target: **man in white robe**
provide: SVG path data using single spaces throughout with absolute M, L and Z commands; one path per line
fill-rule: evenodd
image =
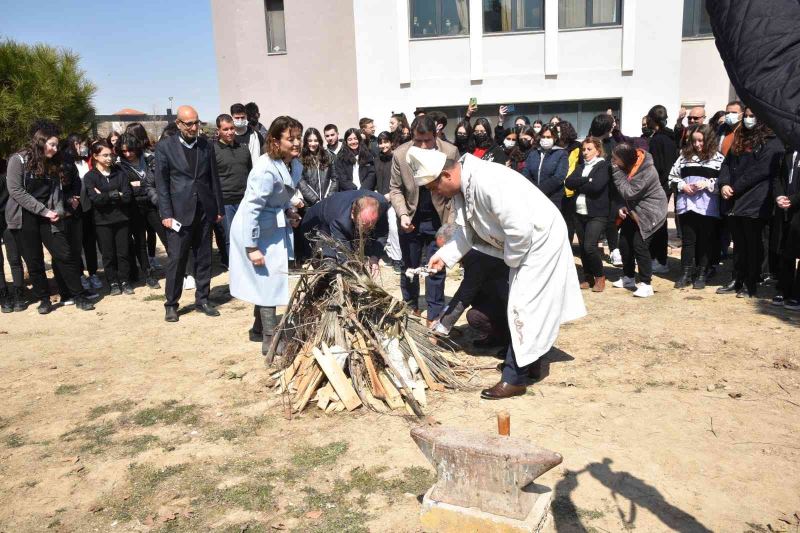
M 407 157 L 417 184 L 445 197 L 454 198 L 457 229 L 453 238 L 430 259 L 428 267 L 439 272 L 444 266 L 452 267 L 472 248 L 502 259 L 509 267 L 510 294 L 507 313 L 512 342 L 507 354 L 501 381 L 493 387 L 482 391 L 481 396 L 486 399 L 500 399 L 525 394 L 530 366 L 551 350 L 556 340 L 561 324 L 585 316 L 586 312 L 563 217 L 551 201 L 520 174 L 502 165 L 483 161 L 467 153 L 457 162 L 448 162 L 443 153 L 410 148 Z

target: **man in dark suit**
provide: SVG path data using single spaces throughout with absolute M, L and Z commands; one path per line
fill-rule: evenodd
M 199 137 L 200 123 L 196 110 L 189 106 L 180 106 L 177 111 L 178 134 L 164 139 L 158 143 L 155 154 L 156 160 L 155 176 L 159 210 L 162 223 L 167 229 L 167 239 L 169 262 L 166 273 L 166 284 L 165 321 L 178 322 L 177 309 L 182 290 L 182 284 L 190 251 L 193 255 L 196 283 L 195 308 L 209 316 L 219 316 L 219 312 L 208 303 L 211 274 L 211 227 L 223 219 L 223 202 L 213 149 L 205 138 Z
M 332 237 L 338 241 L 348 243 L 352 249 L 357 247 L 359 238 L 364 237 L 364 253 L 369 259 L 370 273 L 375 277 L 379 271 L 378 261 L 383 252 L 388 236 L 389 228 L 387 214 L 390 205 L 383 196 L 372 191 L 361 189 L 356 190 L 340 192 L 322 200 L 310 208 L 306 213 L 301 224 L 301 232 L 305 234 L 313 230 Z M 334 250 L 328 247 L 323 247 L 323 257 L 341 259 Z

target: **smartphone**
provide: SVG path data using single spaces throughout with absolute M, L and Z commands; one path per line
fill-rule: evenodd
M 506 111 L 509 115 L 510 114 L 515 112 L 515 105 L 513 104 L 507 104 L 506 107 Z
M 172 221 L 171 229 L 175 231 L 176 233 L 179 232 L 182 226 L 180 222 L 173 218 Z
M 475 97 L 471 97 L 469 101 L 469 105 L 472 106 L 477 106 L 477 98 Z

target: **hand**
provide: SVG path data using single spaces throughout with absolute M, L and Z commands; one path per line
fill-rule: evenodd
M 60 218 L 58 214 L 54 211 L 47 211 L 44 216 L 52 223 L 54 223 L 58 222 L 59 218 Z
M 162 224 L 165 228 L 170 229 L 172 228 L 172 218 L 166 218 L 161 220 Z
M 384 196 L 387 201 L 390 201 L 390 193 L 386 193 Z
M 506 115 L 507 117 L 507 111 L 508 107 L 505 105 L 501 105 L 499 108 L 499 116 L 501 123 Z
M 406 233 L 410 233 L 410 232 L 414 231 L 415 227 L 411 222 L 411 218 L 407 215 L 402 215 L 400 218 L 400 226 L 402 230 Z
M 791 207 L 791 202 L 787 196 L 781 196 L 776 198 L 776 202 L 778 206 L 782 209 L 787 209 Z
M 732 198 L 734 195 L 734 191 L 731 186 L 727 185 L 724 185 L 721 189 L 721 194 L 723 198 L 727 200 L 728 199 Z
M 137 187 L 137 188 L 141 186 L 141 182 L 139 181 L 133 181 L 129 184 L 133 187 Z
M 303 200 L 299 198 L 296 198 L 291 201 L 292 205 L 295 209 L 301 209 L 305 207 Z
M 434 256 L 430 258 L 427 268 L 433 271 L 438 272 L 442 271 L 446 266 L 444 262 L 438 255 L 439 254 L 434 254 Z
M 79 206 L 80 202 L 78 197 L 72 197 L 69 201 L 70 205 L 74 211 Z
M 681 192 L 682 192 L 687 195 L 691 196 L 695 194 L 698 190 L 694 185 L 686 183 L 683 187 Z
M 377 279 L 380 275 L 379 258 L 374 256 L 370 256 L 368 260 L 368 264 L 367 265 L 370 275 L 373 279 Z
M 291 227 L 296 228 L 300 225 L 301 217 L 295 209 L 291 208 L 285 211 L 286 216 L 289 221 Z
M 214 220 L 218 223 L 220 222 L 224 219 L 224 215 L 217 215 L 216 219 Z
M 472 116 L 478 109 L 478 108 L 477 104 L 468 104 L 468 108 L 466 113 L 466 117 L 468 118 Z
M 678 118 L 679 123 L 681 121 L 686 117 L 687 113 L 687 108 L 685 107 L 681 107 L 679 111 Z
M 248 248 L 247 255 L 252 264 L 256 267 L 260 267 L 265 265 L 265 259 L 263 253 L 257 248 Z
M 618 216 L 623 220 L 627 218 L 628 214 L 628 209 L 626 208 L 620 208 L 618 212 Z

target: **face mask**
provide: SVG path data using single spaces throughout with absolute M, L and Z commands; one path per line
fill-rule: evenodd
M 487 134 L 482 132 L 483 133 L 475 133 L 473 134 L 475 141 L 479 144 L 481 144 L 485 142 L 488 138 Z
M 516 141 L 514 140 L 506 139 L 505 141 L 504 139 L 504 144 L 505 148 L 509 149 L 513 148 L 516 144 Z
M 542 128 L 543 127 L 538 125 L 533 127 L 534 132 L 538 134 L 541 130 Z
M 246 128 L 249 124 L 247 119 L 234 119 L 233 124 L 234 122 L 234 126 L 238 129 Z
M 758 120 L 754 117 L 745 117 L 743 120 L 743 124 L 745 128 L 750 129 L 751 129 L 756 126 Z
M 642 135 L 645 137 L 649 137 L 653 135 L 654 131 L 652 128 L 646 127 L 642 127 Z
M 88 147 L 82 145 L 79 151 L 79 156 L 83 158 L 84 158 L 88 157 L 89 153 L 89 151 Z
M 551 138 L 544 138 L 540 139 L 540 145 L 542 149 L 547 150 L 551 149 L 552 148 L 554 144 L 554 140 Z
M 455 141 L 457 145 L 461 145 L 466 144 L 468 140 L 468 136 L 464 134 L 457 134 L 455 138 Z
M 739 121 L 739 114 L 737 113 L 727 113 L 725 116 L 725 124 L 729 126 L 733 126 L 737 124 Z
M 525 139 L 519 139 L 518 143 L 520 148 L 523 150 L 527 150 L 531 148 L 532 144 L 531 140 Z

